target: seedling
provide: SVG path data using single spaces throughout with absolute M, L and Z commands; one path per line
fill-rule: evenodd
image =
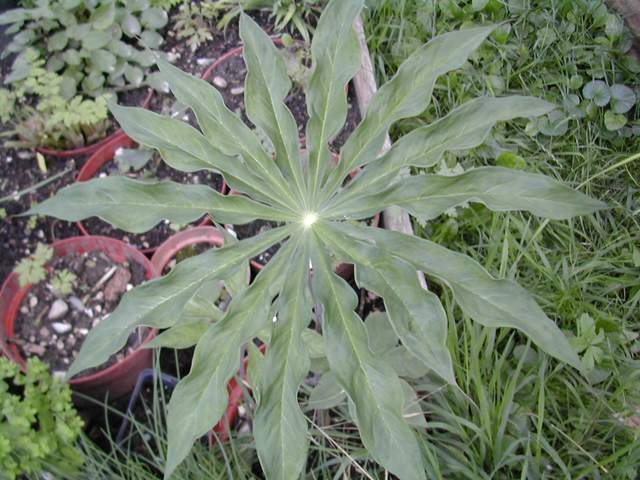
M 53 256 L 53 249 L 50 247 L 39 243 L 33 255 L 20 261 L 16 267 L 15 270 L 19 277 L 19 283 L 21 287 L 32 284 L 38 283 L 46 278 L 47 273 L 45 268 L 47 263 Z
M 362 121 L 341 150 L 339 163 L 333 161 L 328 145 L 344 124 L 348 108 L 345 86 L 360 69 L 360 47 L 353 23 L 364 1 L 332 0 L 322 14 L 312 45 L 312 72 L 306 92 L 310 118 L 306 132 L 306 155 L 301 154 L 295 120 L 283 102 L 291 87 L 284 61 L 269 38 L 249 17 L 242 15 L 240 27 L 246 66 L 245 101 L 247 117 L 270 137 L 276 152 L 274 161 L 243 121 L 227 109 L 217 89 L 160 59 L 157 64 L 177 99 L 193 110 L 203 133 L 183 122 L 142 109 L 111 105 L 111 110 L 126 132 L 138 143 L 156 149 L 171 167 L 187 171 L 205 169 L 219 171 L 240 195 L 224 196 L 204 185 L 182 185 L 172 182 L 142 182 L 121 176 L 96 179 L 72 185 L 30 211 L 74 221 L 97 216 L 135 234 L 149 229 L 162 220 L 188 224 L 209 212 L 218 223 L 240 224 L 259 219 L 280 222 L 283 226 L 182 261 L 166 276 L 127 292 L 117 309 L 90 333 L 68 375 L 101 364 L 124 345 L 130 333 L 141 325 L 164 329 L 179 329 L 191 303 L 209 282 L 225 280 L 248 260 L 278 242 L 283 246 L 250 286 L 234 297 L 220 320 L 210 325 L 197 341 L 191 371 L 175 388 L 168 411 L 168 449 L 165 479 L 169 477 L 196 441 L 219 421 L 227 405 L 227 383 L 237 371 L 242 348 L 259 336 L 267 345 L 265 356 L 254 352 L 249 372 L 257 405 L 253 428 L 259 457 L 267 478 L 297 478 L 304 468 L 308 449 L 307 421 L 297 402 L 298 388 L 309 372 L 309 352 L 303 340 L 310 324 L 321 329 L 329 370 L 346 394 L 364 446 L 375 460 L 400 479 L 425 479 L 421 447 L 404 414 L 405 387 L 392 363 L 372 351 L 365 323 L 354 311 L 359 299 L 349 284 L 333 272 L 337 261 L 355 263 L 356 283 L 384 299 L 389 328 L 413 365 L 430 370 L 448 384 L 457 384 L 447 344 L 447 317 L 438 297 L 420 285 L 417 270 L 452 290 L 459 307 L 470 317 L 489 327 L 515 327 L 551 356 L 580 370 L 584 367 L 566 337 L 523 288 L 511 280 L 497 280 L 470 258 L 423 239 L 351 222 L 367 218 L 389 206 L 400 206 L 425 222 L 464 202 L 481 202 L 494 211 L 521 210 L 552 219 L 564 219 L 597 211 L 605 205 L 544 176 L 519 170 L 491 167 L 472 169 L 451 177 L 435 174 L 401 175 L 409 167 L 428 168 L 437 165 L 445 152 L 467 150 L 483 143 L 496 122 L 548 114 L 555 106 L 533 97 L 481 97 L 465 103 L 437 121 L 417 129 L 397 141 L 388 153 L 378 156 L 389 128 L 397 121 L 420 114 L 429 106 L 436 78 L 462 66 L 493 30 L 492 26 L 469 28 L 439 36 L 413 52 L 394 77 L 375 94 Z M 360 166 L 364 170 L 353 180 L 350 174 Z
M 54 275 L 51 280 L 51 287 L 55 293 L 59 296 L 69 295 L 73 290 L 76 284 L 77 276 L 65 268 Z

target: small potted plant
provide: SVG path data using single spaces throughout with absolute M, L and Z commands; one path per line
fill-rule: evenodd
M 46 473 L 53 478 L 76 478 L 83 463 L 83 456 L 76 444 L 82 431 L 83 423 L 74 408 L 71 398 L 71 390 L 65 383 L 55 379 L 50 375 L 47 365 L 36 359 L 29 359 L 25 373 L 16 363 L 0 356 L 0 404 L 2 408 L 0 415 L 0 469 L 3 477 L 11 480 L 27 476 L 31 478 Z
M 0 315 L 2 319 L 2 352 L 24 369 L 28 358 L 37 358 L 48 364 L 54 376 L 63 378 L 90 330 L 100 323 L 116 322 L 110 314 L 126 290 L 155 277 L 155 270 L 147 258 L 136 250 L 120 241 L 103 237 L 74 237 L 56 242 L 50 246 L 40 244 L 32 256 L 21 261 L 4 283 L 0 292 Z M 155 336 L 153 331 L 141 330 L 128 338 L 127 345 L 103 364 L 70 382 L 75 391 L 101 399 L 107 393 L 113 398 L 120 398 L 132 389 L 139 371 L 151 365 L 152 351 L 141 347 Z
M 450 288 L 460 309 L 484 326 L 515 328 L 550 356 L 581 371 L 584 367 L 564 334 L 523 288 L 513 281 L 494 278 L 474 260 L 423 238 L 356 223 L 390 206 L 402 207 L 421 220 L 431 219 L 464 202 L 479 202 L 496 211 L 520 210 L 559 220 L 600 210 L 606 205 L 541 174 L 496 167 L 477 168 L 454 176 L 425 173 L 407 176 L 401 173 L 413 166 L 421 172 L 436 165 L 445 153 L 480 146 L 497 122 L 544 115 L 556 107 L 533 97 L 482 97 L 465 103 L 445 116 L 400 138 L 386 154 L 378 156 L 390 128 L 398 120 L 421 114 L 429 105 L 437 78 L 462 66 L 493 31 L 493 25 L 468 28 L 438 36 L 414 51 L 389 82 L 376 91 L 363 119 L 342 148 L 337 165 L 331 158 L 330 142 L 345 124 L 348 108 L 345 86 L 360 69 L 361 53 L 353 25 L 365 0 L 330 0 L 319 21 L 312 44 L 312 71 L 306 96 L 310 116 L 306 128 L 307 158 L 301 158 L 297 123 L 284 102 L 291 86 L 285 64 L 272 42 L 254 21 L 243 14 L 240 24 L 247 73 L 244 89 L 247 117 L 267 134 L 276 151 L 274 160 L 251 130 L 225 105 L 219 90 L 159 59 L 158 64 L 177 99 L 195 111 L 202 133 L 179 120 L 160 117 L 146 110 L 109 106 L 125 131 L 138 142 L 158 149 L 167 161 L 183 160 L 183 168 L 217 169 L 240 195 L 226 196 L 190 185 L 144 184 L 104 179 L 68 187 L 31 211 L 74 221 L 106 210 L 112 223 L 121 226 L 152 226 L 161 218 L 176 218 L 178 207 L 191 218 L 210 211 L 219 223 L 243 224 L 258 219 L 280 222 L 284 225 L 247 239 L 206 252 L 179 263 L 168 276 L 130 291 L 114 314 L 124 320 L 117 331 L 99 326 L 91 333 L 69 373 L 73 375 L 102 362 L 122 346 L 129 334 L 141 325 L 170 329 L 179 324 L 187 306 L 207 282 L 223 281 L 236 273 L 239 265 L 279 242 L 280 249 L 247 289 L 232 299 L 220 320 L 210 325 L 197 341 L 190 373 L 174 388 L 168 411 L 168 447 L 165 478 L 169 478 L 197 440 L 221 419 L 228 403 L 228 382 L 237 372 L 242 351 L 258 338 L 266 342 L 266 354 L 250 366 L 250 377 L 257 404 L 252 427 L 259 459 L 267 478 L 299 478 L 308 454 L 308 424 L 298 402 L 298 389 L 309 373 L 309 352 L 304 342 L 312 318 L 323 337 L 328 369 L 351 402 L 352 414 L 368 455 L 401 480 L 426 479 L 421 443 L 404 415 L 403 383 L 387 358 L 372 353 L 363 319 L 355 312 L 359 300 L 351 285 L 333 272 L 336 262 L 354 263 L 357 284 L 383 299 L 390 329 L 414 361 L 429 369 L 445 383 L 456 386 L 452 358 L 446 344 L 448 321 L 439 297 L 421 286 L 417 272 L 424 272 L 445 288 Z M 132 211 L 131 204 L 150 204 L 154 206 Z M 354 180 L 349 173 L 360 166 L 364 169 Z

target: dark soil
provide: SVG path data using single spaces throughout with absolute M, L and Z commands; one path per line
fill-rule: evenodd
M 99 251 L 82 254 L 72 254 L 61 257 L 55 257 L 48 265 L 48 279 L 33 286 L 21 306 L 15 327 L 16 341 L 24 357 L 37 357 L 48 364 L 53 372 L 66 372 L 77 354 L 86 336 L 92 327 L 105 320 L 118 304 L 124 292 L 145 281 L 145 268 L 136 262 L 118 264 Z M 126 347 L 111 357 L 105 364 L 85 372 L 85 375 L 101 370 L 117 362 L 137 347 L 142 341 L 142 336 L 135 332 L 130 338 Z M 64 270 L 77 275 L 71 293 L 63 294 L 53 291 L 51 280 Z
M 255 128 L 246 115 L 244 101 L 244 83 L 247 71 L 243 57 L 240 55 L 229 58 L 215 69 L 208 80 L 218 88 L 222 95 L 226 105 L 229 109 L 238 113 L 246 124 L 252 128 Z M 337 153 L 344 144 L 349 136 L 355 129 L 361 119 L 353 86 L 349 84 L 348 93 L 348 111 L 345 125 L 331 144 L 332 150 Z M 307 112 L 305 94 L 301 86 L 295 84 L 285 100 L 286 104 L 295 118 L 298 128 L 300 137 L 304 137 L 307 122 L 309 118 Z
M 183 184 L 205 184 L 218 191 L 223 188 L 223 179 L 220 175 L 207 171 L 201 171 L 189 173 L 176 170 L 168 166 L 159 155 L 155 154 L 144 168 L 136 172 L 132 172 L 125 174 L 131 178 L 146 179 L 169 180 Z M 85 228 L 92 234 L 122 239 L 140 249 L 147 249 L 156 247 L 176 232 L 174 227 L 167 221 L 162 222 L 150 231 L 140 235 L 132 234 L 116 228 L 97 218 L 91 218 L 83 221 Z M 115 161 L 111 161 L 102 167 L 98 173 L 99 177 L 121 174 Z M 195 223 L 200 224 L 205 217 Z
M 83 160 L 81 157 L 69 160 L 46 157 L 47 172 L 42 172 L 36 164 L 35 153 L 28 151 L 18 151 L 0 147 L 0 197 L 10 196 L 9 200 L 0 202 L 0 280 L 3 281 L 18 261 L 32 253 L 38 243 L 50 243 L 56 240 L 79 235 L 80 233 L 75 224 L 48 217 L 18 217 L 16 216 L 27 211 L 31 206 L 52 196 L 61 188 L 72 183 Z M 60 172 L 67 172 L 60 177 L 34 191 L 16 198 L 17 193 L 32 186 L 37 183 L 53 177 Z
M 233 227 L 238 239 L 240 240 L 252 237 L 272 229 L 276 228 L 281 225 L 275 222 L 261 220 L 256 220 L 256 221 L 242 225 L 234 225 Z M 277 252 L 280 248 L 281 244 L 277 243 L 264 252 L 253 258 L 258 263 L 261 265 L 266 265 Z

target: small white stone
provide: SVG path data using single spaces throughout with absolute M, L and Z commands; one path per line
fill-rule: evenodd
M 212 81 L 212 82 L 216 87 L 221 88 L 223 89 L 227 87 L 228 83 L 224 78 L 219 76 L 215 76 Z
M 68 312 L 69 308 L 66 302 L 61 299 L 57 299 L 52 304 L 48 314 L 48 319 L 52 320 L 56 320 L 64 316 Z
M 212 58 L 198 58 L 196 61 L 196 63 L 200 66 L 207 66 L 213 63 L 214 59 Z
M 53 371 L 52 374 L 53 379 L 59 381 L 63 381 L 65 380 L 66 372 L 64 371 Z
M 62 322 L 54 322 L 50 325 L 56 333 L 61 334 L 65 334 L 71 331 L 72 327 L 70 324 Z
M 230 92 L 233 95 L 240 95 L 244 93 L 244 87 L 234 87 L 236 88 L 232 88 Z
M 85 307 L 84 303 L 79 298 L 75 296 L 68 297 L 71 304 L 71 305 L 75 310 L 80 312 L 84 311 Z
M 38 298 L 34 296 L 31 296 L 29 300 L 29 305 L 32 309 L 37 306 L 38 302 Z
M 175 52 L 171 51 L 172 52 L 167 53 L 167 61 L 171 63 L 175 63 L 180 56 L 180 55 Z
M 104 172 L 102 172 L 99 174 L 99 178 L 104 178 L 108 175 Z
M 126 287 L 126 291 L 129 291 L 133 289 L 133 285 L 131 284 L 127 284 Z
M 88 329 L 84 328 L 80 328 L 79 330 L 78 328 L 78 334 L 85 336 L 88 334 Z
M 22 306 L 20 309 L 20 313 L 24 314 L 25 315 L 29 313 L 28 307 L 26 306 Z

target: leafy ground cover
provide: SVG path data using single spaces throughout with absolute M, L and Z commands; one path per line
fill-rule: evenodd
M 538 221 L 527 215 L 492 213 L 479 207 L 459 208 L 446 220 L 415 227 L 423 236 L 443 242 L 478 259 L 492 274 L 530 284 L 544 310 L 570 334 L 591 374 L 587 380 L 533 353 L 518 335 L 471 326 L 454 305 L 450 305 L 450 349 L 456 357 L 456 374 L 468 398 L 439 393 L 428 397 L 421 405 L 433 422 L 426 436 L 434 444 L 433 463 L 444 478 L 599 478 L 636 478 L 640 455 L 637 424 L 639 393 L 637 366 L 640 287 L 639 183 L 638 60 L 626 55 L 633 39 L 620 20 L 600 1 L 432 1 L 382 1 L 368 12 L 367 32 L 378 79 L 390 77 L 404 57 L 429 36 L 473 23 L 504 21 L 501 28 L 463 71 L 448 76 L 436 88 L 434 107 L 426 116 L 400 124 L 399 130 L 411 129 L 475 96 L 519 93 L 539 96 L 560 106 L 540 122 L 526 122 L 494 133 L 481 148 L 447 158 L 439 168 L 456 172 L 478 165 L 501 165 L 546 173 L 612 204 L 611 210 L 569 222 Z

